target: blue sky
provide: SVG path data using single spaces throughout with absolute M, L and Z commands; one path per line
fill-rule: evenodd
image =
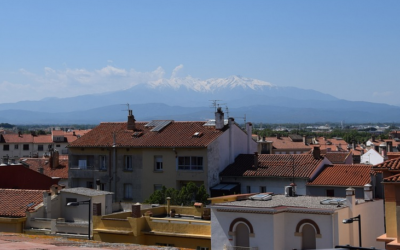
M 168 78 L 172 75 L 180 77 L 190 76 L 201 79 L 220 78 L 236 75 L 259 79 L 278 86 L 293 86 L 306 89 L 314 89 L 346 100 L 359 100 L 400 105 L 400 100 L 397 96 L 400 90 L 400 1 L 337 0 L 333 1 L 267 1 L 130 1 L 0 1 L 0 89 L 3 94 L 0 103 L 39 99 L 52 96 L 64 97 L 122 89 L 150 79 Z

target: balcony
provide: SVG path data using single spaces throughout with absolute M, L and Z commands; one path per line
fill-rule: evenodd
M 224 250 L 257 250 L 260 248 L 256 247 L 250 247 L 234 246 L 230 246 L 224 245 Z

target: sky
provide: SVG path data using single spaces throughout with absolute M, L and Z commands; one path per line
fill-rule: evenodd
M 332 1 L 310 0 L 296 0 L 274 1 L 270 0 L 166 1 L 104 1 L 100 0 L 72 1 L 24 0 L 17 1 L 5 0 L 0 2 L 0 103 L 42 99 L 48 97 L 66 97 L 126 89 L 136 84 L 159 79 L 190 76 L 204 80 L 210 78 L 223 78 L 234 75 L 258 79 L 279 86 L 292 86 L 305 89 L 313 89 L 342 99 L 392 104 L 400 106 L 400 55 L 400 1 L 340 0 Z

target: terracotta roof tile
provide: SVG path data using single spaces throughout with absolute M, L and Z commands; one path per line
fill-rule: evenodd
M 326 165 L 322 172 L 311 182 L 306 185 L 312 186 L 316 185 L 317 186 L 363 186 L 368 183 L 370 183 L 371 166 L 362 164 L 338 164 L 334 165 Z
M 30 169 L 34 170 L 38 172 L 39 172 L 39 168 L 43 168 L 43 174 L 50 177 L 57 177 L 65 179 L 69 178 L 68 177 L 68 156 L 63 155 L 59 157 L 59 166 L 50 169 L 49 158 L 21 158 L 20 160 L 24 165 L 28 165 Z
M 374 171 L 375 170 L 390 170 L 388 171 L 396 170 L 400 170 L 400 158 L 395 158 L 393 159 L 387 160 L 382 163 L 373 166 Z
M 315 159 L 312 155 L 305 154 L 299 155 L 277 154 L 279 155 L 271 154 L 264 154 L 258 155 L 258 168 L 254 167 L 255 159 L 255 155 L 249 154 L 241 154 L 236 158 L 234 163 L 225 168 L 220 175 L 223 176 L 234 176 L 257 177 L 293 177 L 293 162 L 296 170 L 294 172 L 296 178 L 310 178 L 314 171 L 321 163 L 323 158 L 319 159 Z
M 26 217 L 25 211 L 33 211 L 35 207 L 43 201 L 43 193 L 47 190 L 34 190 L 12 189 L 0 189 L 0 217 Z
M 127 122 L 122 122 L 118 123 L 102 123 L 80 138 L 69 144 L 69 147 L 111 147 L 113 144 L 113 132 L 115 132 L 116 142 L 116 147 L 206 147 L 223 133 L 223 131 L 203 126 L 206 122 L 172 122 L 159 132 L 153 132 L 150 130 L 154 127 L 144 127 L 148 122 L 136 122 L 136 131 L 127 130 Z M 200 132 L 200 136 L 194 136 L 195 132 Z M 133 133 L 138 132 L 136 137 Z
M 325 157 L 329 159 L 333 164 L 344 164 L 346 160 L 350 155 L 351 152 L 347 152 L 349 151 L 345 152 L 326 152 Z
M 383 182 L 392 182 L 399 183 L 400 181 L 400 174 L 395 174 L 397 175 L 393 175 L 389 177 L 384 178 Z
M 293 142 L 291 138 L 289 137 L 280 137 L 279 139 L 275 137 L 266 137 L 265 140 L 268 141 L 272 141 L 272 143 L 273 147 L 277 149 L 282 150 L 287 149 L 285 150 L 296 149 L 303 149 L 307 150 L 313 148 L 309 146 L 304 144 L 304 142 Z

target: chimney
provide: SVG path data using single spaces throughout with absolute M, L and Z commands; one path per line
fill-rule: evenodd
M 371 137 L 371 142 L 374 142 L 375 140 L 375 136 L 373 134 Z
M 355 205 L 355 189 L 350 187 L 346 189 L 346 196 L 347 204 L 352 212 L 354 211 Z
M 219 130 L 224 128 L 224 114 L 221 108 L 222 107 L 218 107 L 216 112 L 215 113 L 215 129 L 219 129 Z
M 36 136 L 36 132 L 35 131 L 31 131 L 31 135 L 34 136 Z
M 73 132 L 73 136 L 76 136 L 76 134 L 74 130 Z
M 18 137 L 21 137 L 21 133 L 22 132 L 18 131 Z
M 314 146 L 313 151 L 313 157 L 316 159 L 320 159 L 321 157 L 321 152 L 319 147 L 318 146 Z
M 137 129 L 135 127 L 135 121 L 137 120 L 135 120 L 133 115 L 132 114 L 132 110 L 129 110 L 129 112 L 127 124 L 127 130 L 133 130 Z
M 254 155 L 254 167 L 257 168 L 258 168 L 259 163 L 258 158 L 258 152 L 255 152 Z
M 278 139 L 280 139 L 280 134 L 277 134 L 276 137 Z
M 53 169 L 59 166 L 59 152 L 57 151 L 50 151 L 50 156 L 49 160 L 50 164 L 50 168 Z
M 100 183 L 101 185 L 100 179 L 97 179 L 96 182 L 96 189 L 99 190 L 100 190 Z
M 303 135 L 303 142 L 306 146 L 307 144 L 307 136 L 305 135 Z
M 372 201 L 373 199 L 372 185 L 368 183 L 364 185 L 364 200 L 367 201 Z
M 392 152 L 392 141 L 388 141 L 386 142 L 387 144 L 387 152 Z
M 45 214 L 44 215 L 45 218 L 51 218 L 51 192 L 45 191 L 47 192 L 43 192 L 43 200 L 44 210 Z
M 247 124 L 246 122 L 246 126 L 247 140 L 247 153 L 250 154 L 250 145 L 252 141 L 252 123 L 248 122 Z

